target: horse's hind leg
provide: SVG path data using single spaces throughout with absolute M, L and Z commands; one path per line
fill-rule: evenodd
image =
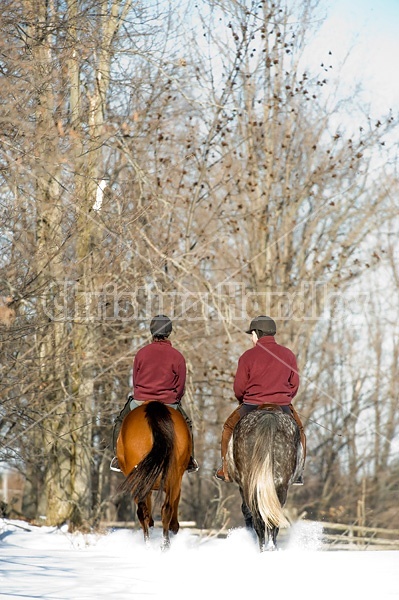
M 246 527 L 249 529 L 253 529 L 254 527 L 252 514 L 245 499 L 244 493 L 242 488 L 240 487 L 239 489 L 242 501 L 241 509 L 245 522 Z
M 166 550 L 170 548 L 169 530 L 173 512 L 173 508 L 170 502 L 169 496 L 167 493 L 165 496 L 165 500 L 162 506 L 161 513 L 161 517 L 163 528 L 163 542 L 161 548 L 162 550 Z
M 271 526 L 270 528 L 267 528 L 267 539 L 268 537 L 267 546 L 265 543 L 263 550 L 265 550 L 272 551 L 277 550 L 277 537 L 279 530 L 279 528 L 275 526 Z
M 265 540 L 266 533 L 266 529 L 265 524 L 263 520 L 260 516 L 255 516 L 254 521 L 254 528 L 256 532 L 258 539 L 260 551 L 262 552 L 269 548 L 266 545 L 266 538 Z M 269 531 L 268 534 L 269 536 Z
M 178 519 L 178 509 L 180 498 L 181 493 L 179 491 L 178 495 L 172 503 L 172 515 L 169 527 L 169 529 L 172 533 L 177 534 L 179 530 L 180 527 Z
M 279 532 L 279 528 L 275 526 L 272 528 L 271 535 L 271 536 L 274 548 L 272 549 L 277 549 L 277 537 Z
M 149 500 L 147 496 L 146 501 L 138 502 L 137 509 L 137 515 L 143 530 L 144 539 L 147 544 L 149 541 L 149 527 L 153 527 L 153 521 L 151 513 L 151 497 Z
M 146 501 L 147 512 L 149 519 L 148 524 L 150 528 L 154 526 L 154 522 L 152 514 L 152 495 L 151 493 L 147 496 Z
M 250 510 L 245 502 L 243 502 L 241 507 L 242 513 L 244 517 L 245 525 L 248 529 L 253 529 L 254 527 L 252 514 Z
M 180 497 L 180 485 L 175 488 L 177 489 L 167 490 L 165 494 L 165 499 L 161 511 L 161 515 L 163 527 L 163 539 L 162 550 L 167 550 L 170 546 L 169 532 L 175 533 L 176 535 L 179 529 L 178 514 L 178 508 Z

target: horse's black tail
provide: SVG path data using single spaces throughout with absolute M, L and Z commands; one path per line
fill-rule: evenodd
M 118 492 L 124 493 L 131 492 L 136 501 L 140 502 L 144 501 L 153 488 L 155 483 L 160 476 L 161 478 L 159 490 L 162 493 L 164 486 L 166 477 L 172 461 L 175 438 L 173 422 L 172 418 L 168 409 L 165 405 L 159 402 L 149 402 L 145 407 L 145 415 L 153 436 L 153 445 L 151 450 L 144 458 L 129 474 L 118 488 Z

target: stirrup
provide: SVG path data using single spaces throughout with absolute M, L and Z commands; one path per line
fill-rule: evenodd
M 189 464 L 186 470 L 189 474 L 193 473 L 198 472 L 200 467 L 199 467 L 198 463 L 195 458 L 191 457 L 190 460 Z
M 292 484 L 293 485 L 300 486 L 304 485 L 303 475 L 301 473 Z
M 120 470 L 119 465 L 117 458 L 118 457 L 113 457 L 110 464 L 110 470 L 117 472 L 121 472 L 121 468 Z

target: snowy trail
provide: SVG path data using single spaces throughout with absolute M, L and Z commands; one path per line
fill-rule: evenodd
M 149 548 L 144 546 L 141 532 L 121 530 L 102 535 L 72 535 L 57 529 L 28 526 L 23 523 L 0 521 L 0 599 L 89 600 L 133 598 L 137 600 L 156 598 L 179 600 L 226 598 L 303 598 L 307 600 L 334 599 L 388 600 L 399 599 L 399 552 L 367 551 L 320 551 L 321 528 L 300 523 L 293 527 L 283 551 L 260 554 L 251 536 L 243 529 L 233 530 L 227 539 L 200 539 L 187 531 L 181 531 L 172 541 L 171 550 L 167 553 L 160 552 L 161 533 L 154 530 Z M 17 523 L 30 530 L 19 529 Z

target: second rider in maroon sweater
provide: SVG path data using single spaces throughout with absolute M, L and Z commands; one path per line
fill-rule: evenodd
M 298 391 L 299 383 L 299 377 L 296 357 L 290 349 L 277 343 L 274 337 L 276 333 L 276 325 L 274 320 L 267 316 L 261 315 L 252 320 L 246 333 L 252 336 L 253 347 L 242 354 L 239 360 L 234 382 L 234 392 L 239 405 L 227 419 L 223 428 L 221 445 L 222 465 L 215 473 L 216 478 L 225 481 L 230 481 L 227 470 L 226 457 L 229 442 L 235 426 L 243 416 L 263 405 L 279 405 L 283 411 L 291 415 L 297 423 L 300 433 L 304 456 L 306 452 L 306 439 L 301 421 L 298 414 L 292 405 L 292 400 Z M 302 485 L 303 481 L 301 473 L 293 484 Z

